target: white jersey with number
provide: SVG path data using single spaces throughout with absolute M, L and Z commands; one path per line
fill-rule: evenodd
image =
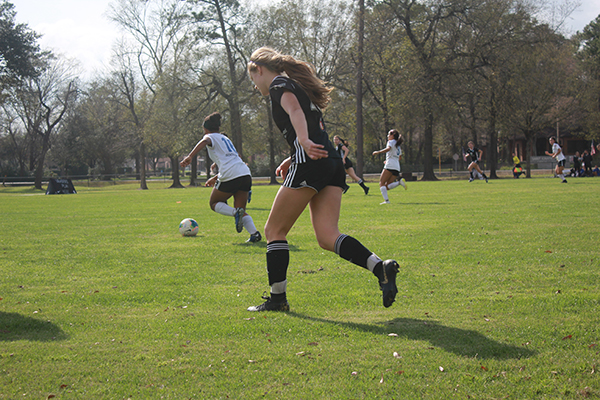
M 239 156 L 231 140 L 226 136 L 220 133 L 209 133 L 204 136 L 210 138 L 212 145 L 207 147 L 209 156 L 217 165 L 219 170 L 218 179 L 222 182 L 226 182 L 245 175 L 252 175 L 248 167 Z
M 391 150 L 386 153 L 386 160 L 384 166 L 385 169 L 400 171 L 400 165 L 399 158 L 402 154 L 401 148 L 399 144 L 397 147 L 397 141 L 393 139 L 387 142 L 387 145 Z
M 558 143 L 555 142 L 552 147 L 552 153 L 558 153 L 556 152 L 560 149 L 561 151 L 555 157 L 557 161 L 561 161 L 565 159 L 566 158 L 563 153 L 561 148 Z

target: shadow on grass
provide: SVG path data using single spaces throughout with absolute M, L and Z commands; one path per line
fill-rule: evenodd
M 313 321 L 338 325 L 351 329 L 380 335 L 393 333 L 410 340 L 416 340 L 427 341 L 433 346 L 464 357 L 472 358 L 505 360 L 527 358 L 534 356 L 537 352 L 521 346 L 516 346 L 496 341 L 491 339 L 476 331 L 445 326 L 434 320 L 429 319 L 424 320 L 405 318 L 397 318 L 385 322 L 370 324 L 343 322 L 313 317 L 289 311 L 288 315 L 299 318 Z
M 45 342 L 43 341 L 63 340 L 67 339 L 67 335 L 57 326 L 51 322 L 38 320 L 33 318 L 23 316 L 17 313 L 10 313 L 0 312 L 0 341 L 14 341 L 21 340 L 38 341 Z

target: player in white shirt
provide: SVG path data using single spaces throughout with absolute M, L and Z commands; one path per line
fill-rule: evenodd
M 251 173 L 248 167 L 239 156 L 230 139 L 226 136 L 219 132 L 221 119 L 221 115 L 216 112 L 205 118 L 203 125 L 205 135 L 196 145 L 192 151 L 181 161 L 180 165 L 185 168 L 200 151 L 207 147 L 210 157 L 218 167 L 219 174 L 206 181 L 206 186 L 213 186 L 209 202 L 212 210 L 223 215 L 234 217 L 237 232 L 240 233 L 245 228 L 251 236 L 246 242 L 257 242 L 261 240 L 261 235 L 256 228 L 250 215 L 245 212 L 248 196 L 252 183 Z M 234 199 L 234 207 L 228 206 L 227 201 L 232 195 Z
M 388 141 L 385 149 L 375 151 L 371 154 L 376 155 L 386 153 L 386 160 L 384 164 L 384 168 L 381 173 L 380 178 L 380 190 L 384 200 L 381 205 L 390 203 L 388 195 L 388 191 L 400 185 L 407 189 L 406 183 L 404 179 L 400 177 L 400 160 L 402 156 L 401 145 L 403 141 L 402 135 L 395 129 L 389 131 L 387 136 Z
M 556 175 L 562 180 L 562 183 L 568 183 L 564 176 L 563 171 L 565 166 L 566 158 L 564 155 L 560 146 L 556 141 L 556 137 L 550 137 L 549 142 L 552 147 L 552 153 L 546 151 L 545 154 L 556 158 L 557 164 L 555 171 Z

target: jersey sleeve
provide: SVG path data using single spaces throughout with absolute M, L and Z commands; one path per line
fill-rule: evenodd
M 288 90 L 294 93 L 296 88 L 294 82 L 289 79 L 283 78 L 285 77 L 278 76 L 272 82 L 269 89 L 271 100 L 281 104 L 281 99 L 285 91 Z

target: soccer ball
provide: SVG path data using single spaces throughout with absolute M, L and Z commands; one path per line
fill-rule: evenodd
M 195 236 L 199 231 L 199 226 L 197 222 L 193 219 L 191 218 L 185 218 L 180 222 L 179 227 L 179 232 L 180 232 L 182 236 Z

